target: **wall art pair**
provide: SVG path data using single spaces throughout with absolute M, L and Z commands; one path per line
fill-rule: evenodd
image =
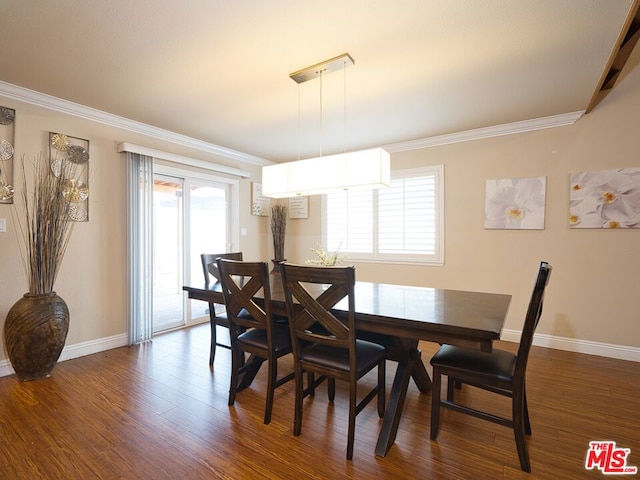
M 640 228 L 640 167 L 597 171 L 572 173 L 570 177 L 569 200 L 569 227 L 573 229 L 589 228 L 608 229 L 631 228 Z M 544 229 L 546 188 L 546 177 L 486 180 L 485 212 L 485 229 Z

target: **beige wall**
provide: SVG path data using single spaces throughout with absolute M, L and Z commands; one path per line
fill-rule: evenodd
M 41 152 L 48 154 L 48 131 L 64 133 L 90 141 L 90 221 L 76 224 L 55 288 L 59 295 L 66 300 L 72 317 L 66 347 L 126 334 L 128 313 L 127 298 L 127 255 L 126 232 L 127 225 L 126 162 L 124 155 L 116 152 L 116 144 L 125 141 L 173 153 L 249 170 L 253 178 L 240 180 L 240 226 L 247 228 L 248 236 L 240 236 L 240 248 L 248 259 L 259 259 L 268 257 L 267 218 L 250 216 L 251 182 L 260 176 L 260 167 L 239 163 L 124 130 L 14 100 L 0 96 L 0 105 L 16 109 L 15 139 L 16 161 L 23 154 L 30 158 Z M 0 327 L 3 323 L 9 308 L 27 291 L 27 283 L 22 268 L 11 211 L 14 207 L 0 204 L 0 218 L 7 218 L 7 233 L 0 233 Z M 16 195 L 20 195 L 21 176 L 16 171 Z M 0 346 L 0 364 L 6 357 L 3 339 Z
M 640 230 L 581 230 L 568 228 L 569 173 L 573 172 L 640 166 L 639 118 L 640 114 L 640 69 L 636 57 L 633 70 L 594 111 L 578 120 L 574 125 L 392 154 L 392 169 L 412 168 L 425 165 L 443 164 L 445 169 L 445 265 L 439 267 L 357 263 L 357 279 L 457 289 L 465 289 L 513 294 L 513 297 L 505 329 L 520 330 L 540 259 L 549 261 L 554 268 L 538 333 L 575 340 L 640 348 Z M 488 230 L 483 229 L 485 186 L 486 179 L 539 176 L 547 177 L 546 229 L 534 231 Z M 290 221 L 296 242 L 287 248 L 287 257 L 299 263 L 313 256 L 309 251 L 321 235 L 319 199 L 312 199 L 309 219 Z
M 441 267 L 357 264 L 357 277 L 362 280 L 508 293 L 514 295 L 505 329 L 519 331 L 539 260 L 548 260 L 554 268 L 539 333 L 581 341 L 640 348 L 640 296 L 638 288 L 640 230 L 615 231 L 570 230 L 567 225 L 569 172 L 640 166 L 640 143 L 637 136 L 640 111 L 640 71 L 636 54 L 629 74 L 592 113 L 581 118 L 576 125 L 392 154 L 393 170 L 435 164 L 445 165 L 445 265 Z M 90 140 L 91 168 L 90 222 L 77 224 L 55 288 L 71 307 L 71 323 L 67 346 L 86 343 L 127 332 L 126 172 L 124 156 L 115 152 L 116 144 L 123 141 L 250 170 L 253 178 L 240 181 L 240 227 L 246 227 L 249 235 L 240 237 L 240 248 L 248 259 L 266 259 L 272 256 L 268 218 L 250 216 L 251 181 L 259 181 L 261 168 L 224 159 L 114 127 L 45 109 L 0 96 L 0 105 L 16 108 L 16 157 L 46 151 L 49 130 Z M 538 231 L 499 231 L 483 229 L 484 188 L 486 179 L 547 176 L 546 229 Z M 27 289 L 16 246 L 10 206 L 0 204 L 0 218 L 8 218 L 8 233 L 0 233 L 0 323 L 12 305 Z M 285 254 L 291 261 L 301 262 L 312 256 L 308 250 L 320 240 L 321 199 L 310 198 L 309 219 L 288 221 Z M 0 347 L 0 363 L 6 358 L 3 341 Z

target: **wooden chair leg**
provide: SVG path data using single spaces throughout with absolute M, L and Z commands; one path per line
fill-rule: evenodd
M 525 391 L 523 396 L 524 410 L 524 420 L 525 434 L 530 435 L 532 434 L 531 428 L 528 409 L 526 390 Z
M 294 419 L 294 436 L 299 436 L 301 432 L 302 418 L 302 407 L 304 391 L 303 378 L 303 374 L 302 369 L 296 366 L 295 375 L 295 396 Z M 312 373 L 311 376 L 312 379 Z
M 524 401 L 524 393 L 514 392 L 512 398 L 513 420 L 514 435 L 519 459 L 522 471 L 529 472 L 531 471 L 525 436 Z
M 386 363 L 384 359 L 378 366 L 378 384 L 379 388 L 378 395 L 378 414 L 380 418 L 384 418 L 385 408 L 385 392 L 386 370 Z
M 231 374 L 230 387 L 229 392 L 228 405 L 231 406 L 234 404 L 236 395 L 238 388 L 239 370 L 242 365 L 240 358 L 240 356 L 245 354 L 236 348 L 231 348 L 231 355 L 232 359 Z
M 315 394 L 315 376 L 313 372 L 307 372 L 308 391 L 308 395 L 313 397 Z
M 353 457 L 355 430 L 356 405 L 357 401 L 356 396 L 357 392 L 355 382 L 357 380 L 353 380 L 350 386 L 349 414 L 348 437 L 347 452 L 346 456 L 347 460 L 351 460 Z
M 453 402 L 454 402 L 455 391 L 457 387 L 457 385 L 461 385 L 462 384 L 458 381 L 450 377 L 447 377 L 447 392 L 446 397 L 448 401 Z
M 335 398 L 335 379 L 333 378 L 329 378 L 327 379 L 328 385 L 328 398 L 330 402 L 333 402 Z
M 276 387 L 277 371 L 277 363 L 276 359 L 270 358 L 268 362 L 268 380 L 266 401 L 264 417 L 264 424 L 268 424 L 270 423 L 273 405 L 274 393 Z
M 435 440 L 437 437 L 439 429 L 440 418 L 440 414 L 441 376 L 440 371 L 434 366 L 433 373 L 431 393 L 432 397 L 431 411 L 431 415 L 430 436 L 431 440 Z
M 211 330 L 211 339 L 210 352 L 209 365 L 213 367 L 215 357 L 217 341 L 217 330 L 216 325 L 214 305 L 213 303 L 209 303 L 209 310 Z

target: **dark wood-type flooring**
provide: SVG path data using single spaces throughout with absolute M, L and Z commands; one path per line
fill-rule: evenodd
M 584 465 L 589 440 L 615 440 L 619 446 L 631 449 L 628 465 L 640 465 L 640 363 L 533 347 L 528 372 L 528 393 L 533 434 L 529 443 L 532 474 L 520 472 L 512 430 L 451 411 L 444 411 L 438 441 L 429 441 L 430 394 L 421 394 L 411 383 L 395 445 L 384 459 L 375 457 L 374 449 L 381 422 L 372 403 L 357 418 L 354 461 L 345 460 L 347 424 L 347 391 L 339 384 L 334 405 L 328 404 L 325 385 L 305 404 L 302 435 L 293 438 L 293 382 L 277 389 L 271 425 L 262 425 L 267 372 L 261 370 L 251 388 L 239 393 L 234 407 L 227 407 L 230 351 L 219 348 L 214 369 L 208 366 L 208 324 L 165 334 L 144 345 L 120 348 L 59 363 L 50 378 L 21 384 L 14 375 L 0 378 L 0 479 L 252 479 L 428 479 L 564 479 L 607 478 L 598 470 L 586 471 Z M 461 397 L 493 408 L 495 412 L 507 411 L 509 401 L 464 387 Z M 421 343 L 426 364 L 438 345 Z M 388 362 L 388 386 L 390 390 L 395 364 Z M 499 341 L 499 347 L 513 350 L 516 345 Z M 282 372 L 292 366 L 289 357 L 282 363 Z

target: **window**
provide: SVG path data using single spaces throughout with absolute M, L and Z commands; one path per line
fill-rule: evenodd
M 420 169 L 392 172 L 390 188 L 376 190 L 353 190 L 328 194 L 325 199 L 324 242 L 329 252 L 339 248 L 341 252 L 347 253 L 352 260 L 381 262 L 443 264 L 443 166 L 435 166 Z

